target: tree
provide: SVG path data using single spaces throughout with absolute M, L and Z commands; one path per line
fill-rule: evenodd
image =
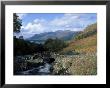
M 60 51 L 68 45 L 64 42 L 64 41 L 57 38 L 55 39 L 50 39 L 52 38 L 48 39 L 47 39 L 44 45 L 46 49 L 47 47 L 47 49 L 52 52 L 56 52 Z
M 22 25 L 22 21 L 16 13 L 14 13 L 13 16 L 14 28 L 14 32 L 15 32 L 19 33 Z

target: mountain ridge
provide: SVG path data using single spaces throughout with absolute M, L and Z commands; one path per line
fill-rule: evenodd
M 52 38 L 53 39 L 57 38 L 65 40 L 69 40 L 73 38 L 73 36 L 76 36 L 79 32 L 80 34 L 80 31 L 76 31 L 64 30 L 57 30 L 59 31 L 52 32 L 48 32 L 37 34 L 36 34 L 33 36 L 25 40 L 47 40 L 48 38 Z

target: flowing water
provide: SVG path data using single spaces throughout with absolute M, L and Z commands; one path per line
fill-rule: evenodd
M 52 66 L 52 65 L 48 63 L 43 63 L 45 64 L 38 67 L 25 71 L 20 72 L 17 74 L 22 75 L 47 75 L 51 74 L 50 68 L 51 70 Z

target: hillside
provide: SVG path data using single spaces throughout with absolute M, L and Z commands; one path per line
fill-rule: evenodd
M 90 25 L 87 27 L 86 28 L 83 32 L 77 35 L 74 39 L 70 41 L 69 46 L 64 49 L 63 48 L 63 52 L 71 51 L 75 52 L 74 51 L 76 52 L 83 53 L 96 52 L 97 38 L 97 24 L 94 24 Z
M 84 29 L 84 31 L 76 36 L 73 40 L 71 40 L 68 46 L 68 47 L 65 48 L 59 53 L 63 55 L 58 58 L 56 58 L 54 66 L 54 74 L 59 75 L 57 74 L 61 74 L 65 75 L 63 74 L 78 75 L 96 75 L 97 73 L 97 25 L 96 23 L 91 25 L 90 25 Z

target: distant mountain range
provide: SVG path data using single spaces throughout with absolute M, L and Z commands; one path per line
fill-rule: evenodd
M 44 41 L 48 39 L 49 38 L 55 39 L 56 38 L 64 40 L 70 40 L 75 36 L 81 32 L 77 31 L 79 32 L 67 30 L 62 31 L 64 30 L 57 30 L 59 31 L 52 32 L 48 32 L 37 34 L 36 34 L 33 36 L 25 40 L 34 41 Z

